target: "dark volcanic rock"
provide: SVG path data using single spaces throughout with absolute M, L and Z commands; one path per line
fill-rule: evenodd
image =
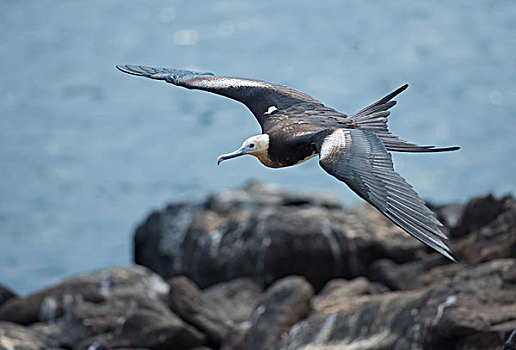
M 233 280 L 217 284 L 203 290 L 204 295 L 212 304 L 217 305 L 220 312 L 224 313 L 225 317 L 236 324 L 242 323 L 250 320 L 252 313 L 259 301 L 263 293 L 262 288 L 250 278 L 240 278 Z
M 297 324 L 291 330 L 285 347 L 296 349 L 310 344 L 310 349 L 345 348 L 349 345 L 357 349 L 454 349 L 458 350 L 473 349 L 501 349 L 510 332 L 516 325 L 516 285 L 507 283 L 503 278 L 504 272 L 516 268 L 516 259 L 507 259 L 495 261 L 463 270 L 450 279 L 446 279 L 426 289 L 360 296 L 343 301 L 316 303 L 319 307 L 308 319 Z
M 437 266 L 455 266 L 455 264 L 449 264 L 448 260 L 441 256 L 436 254 L 432 254 L 424 257 L 424 258 L 403 264 L 399 264 L 387 259 L 381 259 L 372 263 L 368 274 L 370 279 L 381 283 L 393 290 L 413 289 L 417 280 L 429 270 Z
M 25 325 L 31 324 L 40 321 L 46 321 L 55 319 L 62 316 L 66 305 L 70 301 L 79 298 L 82 300 L 97 303 L 104 301 L 104 297 L 100 291 L 100 287 L 93 282 L 84 280 L 77 279 L 77 280 L 68 281 L 64 282 L 58 286 L 50 288 L 23 298 L 12 298 L 0 307 L 0 320 L 9 321 Z
M 507 340 L 504 345 L 503 350 L 516 350 L 516 328 L 509 336 L 507 339 Z
M 342 279 L 336 279 L 329 282 L 321 291 L 317 296 L 312 299 L 312 309 L 317 311 L 326 309 L 336 304 L 337 305 L 348 302 L 359 296 L 369 295 L 373 295 L 387 292 L 388 288 L 380 284 L 370 282 L 367 278 L 359 277 L 350 281 Z
M 147 310 L 140 310 L 131 314 L 124 323 L 120 332 L 111 343 L 111 346 L 116 348 L 125 347 L 137 347 L 161 350 L 175 349 L 182 350 L 191 349 L 199 346 L 204 343 L 205 337 L 197 330 L 185 324 L 176 316 L 171 313 L 158 313 Z
M 170 311 L 164 302 L 169 289 L 168 285 L 159 276 L 140 266 L 132 266 L 100 271 L 67 280 L 56 286 L 23 298 L 13 298 L 0 307 L 0 319 L 13 321 L 23 324 L 31 324 L 30 330 L 49 340 L 48 346 L 81 349 L 85 349 L 95 342 L 109 346 L 160 349 L 168 348 L 171 343 L 177 343 L 179 348 L 189 349 L 203 344 L 205 337 L 194 328 L 186 324 Z
M 472 221 L 486 223 L 482 225 L 465 225 L 468 227 L 473 226 L 474 230 L 470 232 L 467 236 L 461 238 L 455 245 L 459 257 L 471 264 L 475 264 L 501 258 L 508 258 L 516 256 L 516 200 L 511 197 L 505 197 L 500 200 L 493 203 L 499 209 L 495 211 L 486 210 L 487 217 L 483 219 L 479 218 L 475 220 L 471 219 L 463 219 L 462 221 L 466 223 Z M 467 209 L 463 215 L 467 218 Z M 486 199 L 490 204 L 492 199 Z M 481 217 L 482 213 L 476 213 Z
M 329 280 L 335 277 L 350 278 L 366 274 L 370 263 L 378 258 L 388 258 L 400 262 L 411 260 L 423 251 L 422 245 L 387 220 L 367 204 L 352 210 L 344 210 L 332 199 L 315 195 L 306 195 L 281 191 L 273 187 L 253 183 L 245 189 L 216 195 L 204 201 L 169 206 L 164 211 L 152 214 L 138 229 L 135 235 L 135 261 L 150 268 L 167 278 L 178 275 L 185 275 L 202 288 L 221 282 L 245 276 L 251 277 L 263 286 L 267 286 L 279 278 L 289 275 L 304 275 L 318 291 Z
M 367 274 L 372 280 L 381 282 L 393 290 L 411 289 L 431 284 L 451 275 L 464 268 L 468 264 L 472 265 L 496 259 L 509 258 L 516 256 L 516 201 L 511 197 L 505 197 L 499 200 L 495 199 L 491 196 L 471 200 L 464 208 L 462 215 L 456 222 L 455 230 L 463 232 L 471 230 L 467 235 L 462 235 L 452 244 L 454 253 L 458 260 L 459 264 L 451 264 L 440 255 L 434 254 L 419 257 L 419 259 L 401 264 L 389 259 L 381 259 L 372 263 Z M 437 207 L 436 211 L 442 216 L 442 209 L 449 206 Z M 487 209 L 491 203 L 496 210 Z M 479 209 L 484 208 L 485 212 Z M 437 267 L 442 265 L 442 269 Z
M 457 349 L 499 349 L 509 334 L 516 326 L 516 285 L 508 283 L 504 278 L 505 272 L 516 269 L 516 259 L 493 260 L 494 261 L 465 269 L 457 273 L 452 280 L 448 279 L 442 283 L 433 285 L 428 291 L 429 299 L 426 303 L 422 318 L 427 320 L 424 324 L 424 343 L 429 348 L 438 348 L 448 344 L 454 344 Z
M 48 344 L 48 340 L 44 336 L 19 325 L 13 323 L 0 321 L 0 349 L 32 350 L 38 350 L 49 349 Z
M 127 294 L 131 295 L 147 293 L 154 297 L 165 294 L 168 290 L 168 285 L 159 277 L 144 268 L 138 267 L 122 267 L 113 269 L 101 271 L 67 280 L 58 285 L 33 294 L 23 298 L 13 298 L 0 307 L 0 320 L 10 321 L 21 324 L 29 324 L 55 320 L 64 316 L 76 302 L 87 302 L 93 304 L 100 304 L 106 301 L 110 296 Z
M 215 305 L 211 303 L 209 299 L 205 297 L 195 284 L 183 276 L 173 278 L 169 281 L 170 289 L 168 302 L 171 309 L 189 323 L 193 325 L 206 334 L 211 342 L 218 346 L 226 338 L 230 332 L 232 323 L 229 319 L 225 319 L 223 315 Z
M 249 349 L 258 350 L 266 350 L 275 349 L 279 344 L 283 337 L 294 324 L 307 316 L 310 308 L 310 301 L 313 294 L 313 288 L 303 277 L 287 277 L 276 282 L 267 290 L 258 306 L 252 315 L 251 324 L 247 337 L 247 345 Z
M 484 197 L 479 197 L 471 199 L 465 206 L 459 220 L 449 234 L 454 238 L 461 237 L 484 226 L 492 221 L 504 211 L 505 203 L 510 197 L 505 197 L 498 200 L 492 195 L 490 194 Z
M 14 297 L 16 297 L 16 294 L 6 287 L 0 285 L 0 306 L 8 300 Z

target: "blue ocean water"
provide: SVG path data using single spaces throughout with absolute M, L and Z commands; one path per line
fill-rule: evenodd
M 514 193 L 516 166 L 516 5 L 515 1 L 351 2 L 333 1 L 181 1 L 91 0 L 82 2 L 44 0 L 36 1 L 0 1 L 0 282 L 20 293 L 30 292 L 79 272 L 130 262 L 132 258 L 132 232 L 150 211 L 168 203 L 238 187 L 253 179 L 279 184 L 292 189 L 324 191 L 337 195 L 346 206 L 359 201 L 345 186 L 324 173 L 314 160 L 293 168 L 278 170 L 266 169 L 250 156 L 216 165 L 216 156 L 236 149 L 246 137 L 259 133 L 258 125 L 245 107 L 231 100 L 201 92 L 182 89 L 159 82 L 124 75 L 113 68 L 117 64 L 139 64 L 196 69 L 220 74 L 268 80 L 299 88 L 342 112 L 354 112 L 407 82 L 412 86 L 400 96 L 389 120 L 392 132 L 419 144 L 462 145 L 461 152 L 432 155 L 394 155 L 396 169 L 410 181 L 424 198 L 437 202 L 464 201 L 470 196 L 493 192 L 497 194 Z

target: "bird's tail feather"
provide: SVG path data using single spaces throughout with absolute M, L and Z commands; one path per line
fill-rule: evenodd
M 421 146 L 401 139 L 390 132 L 387 124 L 390 113 L 388 110 L 397 103 L 391 99 L 407 89 L 408 85 L 407 83 L 381 99 L 349 117 L 352 124 L 361 129 L 372 131 L 381 139 L 387 150 L 401 152 L 436 152 L 453 151 L 461 148 L 457 146 L 437 148 L 434 146 Z

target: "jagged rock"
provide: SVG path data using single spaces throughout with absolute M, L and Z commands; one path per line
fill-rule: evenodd
M 147 294 L 155 297 L 166 294 L 168 286 L 160 277 L 141 267 L 121 267 L 113 269 L 101 271 L 66 280 L 58 285 L 30 295 L 23 298 L 15 298 L 11 299 L 0 307 L 0 319 L 26 325 L 42 321 L 54 320 L 63 316 L 69 306 L 77 300 L 98 304 L 104 302 L 108 297 L 118 294 Z
M 322 290 L 320 291 L 319 296 L 323 296 L 343 298 L 347 298 L 362 295 L 370 295 L 377 294 L 388 291 L 385 287 L 380 284 L 376 283 L 372 283 L 364 277 L 358 277 L 352 280 L 338 279 L 332 280 L 326 284 Z
M 17 296 L 16 294 L 6 287 L 2 285 L 0 285 L 0 306 L 8 300 L 12 298 Z
M 240 278 L 230 281 L 217 284 L 203 290 L 202 293 L 212 304 L 216 305 L 218 309 L 223 315 L 224 319 L 232 321 L 234 325 L 221 344 L 220 350 L 249 350 L 246 344 L 246 338 L 250 325 L 250 320 L 253 312 L 263 294 L 262 288 L 250 278 Z
M 51 349 L 48 345 L 48 340 L 43 336 L 24 327 L 13 323 L 0 321 L 0 349 L 33 350 L 38 350 Z
M 77 345 L 73 348 L 81 349 L 94 350 L 109 350 L 109 346 L 106 342 L 99 340 L 90 341 L 92 340 L 87 340 Z
M 429 299 L 426 304 L 424 318 L 431 320 L 426 326 L 425 344 L 430 348 L 437 348 L 443 344 L 455 343 L 458 349 L 500 349 L 509 334 L 516 326 L 516 285 L 509 283 L 504 278 L 504 272 L 516 269 L 516 259 L 501 259 L 464 269 L 456 274 L 452 280 L 448 279 L 442 283 L 434 286 L 428 291 Z M 436 308 L 437 312 L 433 312 L 432 308 Z
M 107 350 L 116 349 L 110 346 L 108 341 L 102 339 L 102 337 L 96 337 L 91 339 L 86 339 L 77 344 L 73 348 L 73 350 Z M 130 348 L 121 347 L 117 347 L 116 350 L 153 350 L 149 348 L 130 347 Z
M 228 319 L 224 318 L 218 307 L 211 303 L 209 299 L 205 297 L 197 286 L 186 277 L 182 276 L 173 278 L 169 281 L 170 289 L 168 303 L 171 309 L 189 323 L 193 325 L 206 334 L 209 340 L 217 346 L 227 337 L 231 330 L 231 326 L 232 322 Z
M 465 263 L 472 265 L 496 259 L 516 257 L 516 201 L 511 197 L 505 197 L 499 200 L 491 196 L 473 199 L 464 209 L 455 229 L 462 226 L 462 231 L 472 230 L 465 236 L 461 234 L 459 239 L 453 244 L 453 250 L 459 264 L 450 264 L 449 261 L 438 255 L 434 254 L 423 256 L 416 260 L 401 264 L 388 259 L 381 259 L 372 263 L 368 275 L 372 280 L 381 282 L 393 290 L 411 289 L 431 284 L 441 278 L 452 275 L 465 267 Z M 482 217 L 481 209 L 493 204 L 496 210 L 486 210 L 486 217 L 473 218 L 474 214 Z M 441 213 L 442 207 L 438 207 L 436 212 Z M 435 268 L 441 264 L 443 268 Z
M 312 286 L 302 277 L 293 276 L 281 279 L 274 283 L 266 292 L 254 312 L 251 319 L 251 326 L 247 335 L 247 345 L 249 349 L 258 350 L 268 350 L 277 348 L 282 338 L 294 324 L 307 316 L 310 308 L 310 301 L 314 292 Z
M 50 340 L 49 344 L 55 347 L 73 348 L 77 350 L 87 349 L 92 343 L 106 344 L 110 347 L 116 345 L 120 347 L 148 347 L 154 349 L 160 349 L 174 341 L 184 344 L 185 349 L 204 344 L 204 336 L 195 329 L 182 321 L 170 311 L 164 302 L 168 293 L 169 287 L 159 276 L 140 266 L 114 268 L 96 272 L 67 280 L 58 285 L 23 298 L 11 299 L 0 307 L 0 317 L 24 324 L 31 324 L 30 330 Z M 123 341 L 120 338 L 121 334 L 125 335 Z
M 350 278 L 366 274 L 370 263 L 381 258 L 388 258 L 400 262 L 410 261 L 424 249 L 421 244 L 391 223 L 369 205 L 360 206 L 353 210 L 344 210 L 334 200 L 319 196 L 281 191 L 273 187 L 260 184 L 251 184 L 246 189 L 215 195 L 203 201 L 172 205 L 160 212 L 154 213 L 137 229 L 135 236 L 135 261 L 168 278 L 178 275 L 185 275 L 202 288 L 221 282 L 245 276 L 251 277 L 262 286 L 267 286 L 279 278 L 289 275 L 304 275 L 318 291 L 329 280 L 336 277 Z
M 217 305 L 218 309 L 224 314 L 226 318 L 237 324 L 249 321 L 254 310 L 263 292 L 261 287 L 250 278 L 239 278 L 231 281 L 217 284 L 203 290 L 204 295 L 212 304 Z
M 228 336 L 223 342 L 219 350 L 255 350 L 247 347 L 247 336 L 249 329 L 250 325 L 249 322 L 242 324 L 237 328 L 232 330 Z
M 505 197 L 497 200 L 491 193 L 488 196 L 473 198 L 466 204 L 460 217 L 456 225 L 450 231 L 451 236 L 455 238 L 461 237 L 472 232 L 482 227 L 491 222 L 504 211 L 505 203 L 511 197 Z
M 80 280 L 70 280 L 61 284 L 22 298 L 13 298 L 0 306 L 0 320 L 8 321 L 26 325 L 41 321 L 47 321 L 61 317 L 68 302 L 73 299 L 79 297 L 83 300 L 95 303 L 101 302 L 105 299 L 100 290 L 99 286 L 90 281 Z
M 346 349 L 347 347 L 366 350 L 381 349 L 412 349 L 411 344 L 412 339 L 404 337 L 414 337 L 414 333 L 419 332 L 411 312 L 422 306 L 419 302 L 425 292 L 419 291 L 402 292 L 397 292 L 368 296 L 359 296 L 345 303 L 327 303 L 328 306 L 319 312 L 312 314 L 308 319 L 297 324 L 291 329 L 284 348 L 320 350 L 325 349 Z
M 410 284 L 407 283 L 405 287 L 413 289 L 424 288 L 436 284 L 441 283 L 444 279 L 452 278 L 469 266 L 461 262 L 455 264 L 450 264 L 438 266 L 430 268 L 425 271 L 420 271 L 418 275 L 413 277 L 414 278 Z
M 369 295 L 364 295 L 349 299 L 345 302 L 328 302 L 305 320 L 294 326 L 290 332 L 284 348 L 319 350 L 351 348 L 369 350 L 378 349 L 413 349 L 417 348 L 462 350 L 469 349 L 500 349 L 516 324 L 516 286 L 504 280 L 504 272 L 516 268 L 516 259 L 495 260 L 475 267 L 467 268 L 459 272 L 452 278 L 446 279 L 425 289 Z
M 415 281 L 429 270 L 437 266 L 447 266 L 452 265 L 449 260 L 437 254 L 426 255 L 424 258 L 402 264 L 398 264 L 392 260 L 384 259 L 377 260 L 371 264 L 368 275 L 371 280 L 381 283 L 393 290 L 413 289 L 415 285 Z
M 462 231 L 470 230 L 469 234 L 461 238 L 455 246 L 457 251 L 457 256 L 471 264 L 475 264 L 501 258 L 508 258 L 516 256 L 516 200 L 511 197 L 505 197 L 499 200 L 493 199 L 491 195 L 481 199 L 473 200 L 469 206 L 476 209 L 465 209 L 462 221 L 464 226 L 469 228 Z M 481 209 L 485 210 L 487 216 L 483 218 Z M 492 204 L 495 208 L 489 210 L 489 204 Z M 475 213 L 480 218 L 475 218 Z
M 120 333 L 114 339 L 110 345 L 115 348 L 126 347 L 136 347 L 147 348 L 157 350 L 167 350 L 171 348 L 181 350 L 191 349 L 204 344 L 205 336 L 194 328 L 184 324 L 179 318 L 171 313 L 161 314 L 148 310 L 140 310 L 131 314 L 126 320 L 122 326 Z
M 316 311 L 328 308 L 333 304 L 339 304 L 346 303 L 358 296 L 379 294 L 387 292 L 388 288 L 380 284 L 370 282 L 367 278 L 359 277 L 352 280 L 336 279 L 328 282 L 316 297 L 312 298 L 312 309 Z
M 503 350 L 516 350 L 516 329 L 514 329 L 507 339 L 507 340 L 504 345 Z

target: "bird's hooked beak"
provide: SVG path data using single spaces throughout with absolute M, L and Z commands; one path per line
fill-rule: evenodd
M 219 164 L 223 161 L 229 159 L 241 156 L 246 154 L 248 150 L 244 147 L 241 147 L 241 148 L 233 152 L 226 154 L 220 155 L 217 159 L 217 164 Z

